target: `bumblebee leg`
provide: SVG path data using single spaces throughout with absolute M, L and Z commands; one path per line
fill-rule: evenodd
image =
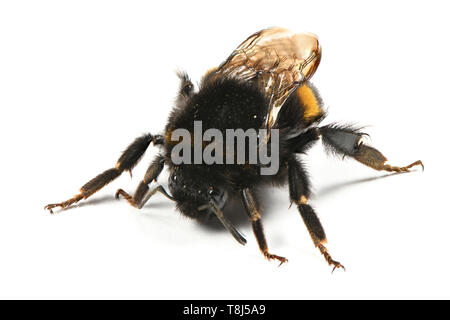
M 138 186 L 133 196 L 131 196 L 122 189 L 117 190 L 115 197 L 119 199 L 120 194 L 133 206 L 139 209 L 141 209 L 145 204 L 156 192 L 160 192 L 168 198 L 172 200 L 174 199 L 167 193 L 163 187 L 159 185 L 154 188 L 150 190 L 149 185 L 151 182 L 156 181 L 159 175 L 162 171 L 164 167 L 165 158 L 159 154 L 152 162 L 146 172 L 143 179 Z
M 86 199 L 106 185 L 115 179 L 125 171 L 131 171 L 138 162 L 152 141 L 157 144 L 162 142 L 160 136 L 153 136 L 150 134 L 146 134 L 136 139 L 133 143 L 131 143 L 118 160 L 114 168 L 109 169 L 100 174 L 82 186 L 79 193 L 72 198 L 63 202 L 53 204 L 49 204 L 44 208 L 53 213 L 52 209 L 58 207 L 65 208 L 83 199 Z
M 423 163 L 419 160 L 403 167 L 393 166 L 386 164 L 387 159 L 381 152 L 374 148 L 363 144 L 360 140 L 364 134 L 353 128 L 349 127 L 344 127 L 333 125 L 332 125 L 319 128 L 322 138 L 324 144 L 327 148 L 336 153 L 345 156 L 349 156 L 363 164 L 376 170 L 382 170 L 390 172 L 409 172 L 410 168 L 420 165 L 424 168 Z
M 257 208 L 257 204 L 251 190 L 247 188 L 242 190 L 241 194 L 247 213 L 252 224 L 253 231 L 258 242 L 259 247 L 264 256 L 269 260 L 274 259 L 280 261 L 280 265 L 289 260 L 285 258 L 268 252 L 268 248 L 263 229 L 263 226 L 261 221 L 261 217 Z
M 353 157 L 358 161 L 376 170 L 382 170 L 390 172 L 409 172 L 409 168 L 420 165 L 424 170 L 424 164 L 419 160 L 412 163 L 404 167 L 392 166 L 390 164 L 386 164 L 387 159 L 382 155 L 380 151 L 372 147 L 364 145 L 362 143 L 357 146 L 357 150 Z
M 320 134 L 317 128 L 310 128 L 302 133 L 294 136 L 288 139 L 285 143 L 287 148 L 293 152 L 298 153 L 304 153 L 320 138 Z
M 122 189 L 118 189 L 115 195 L 116 199 L 120 199 L 120 195 L 126 200 L 133 206 L 139 209 L 141 209 L 155 193 L 159 192 L 161 193 L 167 198 L 173 201 L 175 201 L 175 199 L 170 195 L 167 192 L 161 185 L 157 185 L 157 186 L 148 191 L 145 196 L 141 201 L 140 203 L 136 203 L 133 197 L 126 192 Z
M 324 245 L 327 241 L 325 233 L 320 221 L 313 209 L 308 203 L 308 198 L 310 195 L 310 191 L 309 182 L 306 173 L 301 164 L 297 159 L 294 158 L 289 160 L 288 165 L 288 172 L 289 190 L 291 202 L 294 202 L 297 206 L 300 213 L 314 244 L 319 250 L 329 265 L 333 265 L 333 271 L 337 268 L 342 268 L 345 270 L 344 266 L 340 262 L 333 260 L 333 259 Z

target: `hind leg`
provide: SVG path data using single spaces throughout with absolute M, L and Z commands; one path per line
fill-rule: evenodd
M 420 160 L 414 162 L 408 165 L 403 167 L 386 164 L 387 159 L 381 152 L 374 148 L 363 144 L 360 140 L 364 134 L 353 128 L 335 125 L 330 125 L 319 128 L 319 129 L 324 145 L 333 152 L 345 156 L 349 156 L 363 164 L 376 170 L 382 170 L 390 172 L 408 172 L 412 167 L 420 165 L 423 170 L 424 166 Z

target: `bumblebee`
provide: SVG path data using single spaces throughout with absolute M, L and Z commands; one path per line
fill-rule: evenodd
M 139 210 L 158 191 L 175 202 L 178 209 L 183 215 L 202 221 L 210 217 L 216 217 L 220 222 L 241 245 L 247 241 L 222 212 L 231 198 L 241 198 L 260 249 L 265 258 L 278 260 L 282 264 L 288 260 L 283 257 L 270 253 L 264 233 L 259 206 L 253 190 L 262 185 L 288 185 L 290 202 L 296 205 L 315 246 L 333 269 L 344 268 L 340 262 L 334 260 L 325 246 L 327 239 L 320 221 L 308 201 L 311 195 L 311 188 L 307 173 L 299 157 L 320 139 L 328 150 L 343 157 L 350 157 L 373 169 L 394 172 L 408 172 L 413 166 L 423 165 L 420 160 L 403 167 L 391 166 L 380 151 L 362 142 L 363 132 L 351 126 L 338 124 L 318 126 L 325 116 L 322 100 L 317 90 L 310 81 L 321 60 L 321 49 L 317 37 L 311 34 L 297 34 L 282 28 L 270 28 L 256 32 L 239 45 L 223 63 L 207 72 L 196 90 L 187 73 L 179 73 L 180 85 L 177 100 L 162 134 L 146 134 L 134 140 L 122 154 L 113 168 L 106 170 L 82 186 L 79 193 L 66 201 L 45 206 L 50 212 L 57 207 L 65 208 L 77 202 L 88 198 L 127 170 L 131 173 L 151 143 L 162 150 L 151 163 L 133 195 L 119 189 L 116 193 L 117 200 L 121 196 Z M 242 163 L 180 163 L 173 161 L 172 153 L 180 140 L 174 139 L 174 134 L 179 128 L 193 134 L 195 121 L 202 121 L 202 133 L 209 129 L 215 129 L 221 132 L 231 129 L 266 129 L 268 133 L 264 143 L 269 145 L 274 143 L 274 134 L 277 130 L 279 168 L 275 174 L 263 175 L 260 170 L 263 164 L 246 161 Z M 170 173 L 168 184 L 169 193 L 156 180 L 166 165 Z M 202 151 L 212 144 L 203 142 L 201 146 Z M 243 152 L 248 155 L 248 148 Z

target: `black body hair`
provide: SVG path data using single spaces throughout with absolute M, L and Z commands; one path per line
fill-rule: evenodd
M 297 154 L 305 154 L 320 137 L 328 153 L 351 157 L 372 169 L 393 172 L 407 172 L 414 166 L 423 165 L 420 160 L 403 167 L 393 166 L 386 163 L 387 159 L 379 150 L 361 143 L 362 129 L 349 125 L 334 124 L 318 127 L 319 122 L 325 117 L 322 100 L 317 90 L 308 80 L 297 82 L 295 78 L 310 79 L 320 61 L 321 51 L 317 39 L 310 35 L 304 35 L 313 40 L 304 43 L 306 51 L 311 50 L 311 55 L 303 62 L 297 51 L 303 44 L 287 30 L 280 28 L 259 31 L 251 36 L 218 67 L 211 69 L 203 76 L 197 93 L 187 73 L 179 71 L 180 84 L 175 106 L 170 114 L 163 135 L 145 134 L 133 141 L 124 151 L 114 166 L 95 177 L 82 186 L 79 193 L 63 202 L 50 204 L 44 207 L 53 213 L 52 209 L 58 207 L 65 208 L 89 197 L 126 171 L 130 172 L 142 157 L 151 143 L 164 148 L 150 164 L 143 178 L 132 196 L 120 188 L 116 193 L 116 198 L 123 197 L 133 206 L 140 210 L 157 191 L 176 203 L 177 207 L 183 215 L 202 221 L 215 217 L 240 244 L 246 244 L 245 239 L 221 211 L 229 201 L 240 197 L 252 226 L 259 247 L 265 258 L 286 262 L 286 258 L 269 253 L 261 218 L 260 209 L 253 190 L 264 184 L 277 185 L 288 184 L 290 202 L 296 205 L 314 244 L 328 263 L 336 268 L 344 268 L 341 264 L 333 259 L 325 246 L 326 238 L 325 232 L 315 211 L 308 201 L 311 194 L 311 187 L 307 172 Z M 226 129 L 257 130 L 266 126 L 279 130 L 279 169 L 274 175 L 262 175 L 263 162 L 250 165 L 249 161 L 242 164 L 173 164 L 171 156 L 172 150 L 179 141 L 172 141 L 172 132 L 177 129 L 186 129 L 193 134 L 195 121 L 202 121 L 202 134 L 208 129 L 217 129 L 226 136 Z M 171 195 L 156 181 L 166 164 L 170 172 L 168 185 Z M 274 146 L 276 133 L 272 131 L 265 145 Z M 250 141 L 256 140 L 247 139 L 245 159 L 249 159 Z M 286 53 L 278 56 L 280 45 Z M 312 68 L 300 69 L 312 63 Z M 202 140 L 202 150 L 208 144 Z M 298 73 L 304 70 L 305 74 Z

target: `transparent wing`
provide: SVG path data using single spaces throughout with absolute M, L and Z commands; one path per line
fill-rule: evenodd
M 321 50 L 317 37 L 312 34 L 296 34 L 286 29 L 276 27 L 262 30 L 252 35 L 236 48 L 228 58 L 216 69 L 211 72 L 210 76 L 232 76 L 247 80 L 257 81 L 258 85 L 263 89 L 270 102 L 265 125 L 268 129 L 274 124 L 279 111 L 288 97 L 299 85 L 303 81 L 307 80 L 313 75 L 319 64 L 321 56 Z

